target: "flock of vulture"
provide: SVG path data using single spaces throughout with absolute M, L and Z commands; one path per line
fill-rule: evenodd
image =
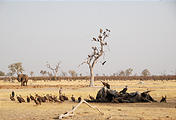
M 65 101 L 69 100 L 69 98 L 63 94 L 59 94 L 59 97 L 55 95 L 47 94 L 42 96 L 35 93 L 35 95 L 31 95 L 31 94 L 25 98 L 24 98 L 20 95 L 16 95 L 16 100 L 15 98 L 15 93 L 13 90 L 12 93 L 10 95 L 11 102 L 12 101 L 18 100 L 17 101 L 20 103 L 26 102 L 29 103 L 33 101 L 36 105 L 41 105 L 41 103 L 50 102 L 56 102 L 61 103 Z M 81 95 L 76 101 L 76 99 L 72 94 L 71 99 L 73 102 L 80 102 L 82 98 L 81 99 Z M 91 95 L 90 97 L 92 97 Z
M 104 87 L 99 90 L 97 94 L 96 99 L 92 96 L 89 95 L 89 99 L 84 99 L 85 101 L 90 102 L 103 102 L 120 103 L 126 103 L 143 102 L 158 102 L 152 98 L 149 93 L 150 91 L 145 91 L 141 93 L 137 92 L 128 93 L 127 90 L 128 90 L 128 86 L 127 86 L 124 88 L 119 92 L 118 92 L 115 90 L 110 89 L 110 85 L 108 83 L 101 81 L 104 86 Z M 43 95 L 42 96 L 35 93 L 36 94 L 32 96 L 31 94 L 25 98 L 24 98 L 20 95 L 16 95 L 16 100 L 15 97 L 15 93 L 13 90 L 12 93 L 10 95 L 10 100 L 13 101 L 17 100 L 20 103 L 26 102 L 28 103 L 33 101 L 36 105 L 41 105 L 42 102 L 58 102 L 60 103 L 70 99 L 64 94 L 62 94 L 62 87 L 59 91 L 59 96 L 49 94 Z M 71 101 L 75 102 L 79 102 L 83 99 L 82 98 L 81 96 L 76 99 L 72 94 L 71 99 Z M 161 102 L 167 102 L 166 99 L 166 95 L 164 98 L 163 95 L 160 101 Z

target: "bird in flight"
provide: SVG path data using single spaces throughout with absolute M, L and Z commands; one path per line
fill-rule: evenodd
M 107 62 L 105 61 L 101 64 L 103 65 Z

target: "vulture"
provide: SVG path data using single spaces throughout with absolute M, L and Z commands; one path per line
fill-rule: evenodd
M 21 96 L 20 94 L 18 97 L 17 95 L 17 99 L 19 103 L 25 102 L 25 101 Z
M 40 104 L 41 105 L 41 103 L 39 103 L 39 101 L 35 99 L 34 100 L 35 104 L 38 105 Z
M 30 100 L 30 99 L 27 95 L 27 101 L 29 104 Z
M 59 102 L 59 99 L 58 101 L 57 96 L 53 96 L 52 98 L 54 102 Z
M 68 97 L 64 95 L 62 95 L 64 99 L 64 100 L 68 100 Z
M 46 102 L 47 99 L 45 95 L 44 97 L 41 97 L 41 101 L 44 102 Z
M 127 90 L 127 87 L 129 86 L 125 86 L 125 88 L 121 91 L 120 92 L 120 93 L 125 94 Z
M 59 100 L 64 102 L 64 100 L 65 100 L 63 95 L 60 95 L 59 98 Z
M 26 102 L 25 101 L 21 96 L 22 95 L 19 95 L 22 102 Z
M 13 95 L 10 94 L 10 97 L 11 101 L 15 101 L 15 97 L 14 99 Z
M 62 93 L 62 87 L 60 87 L 59 91 L 59 95 L 63 94 Z
M 35 100 L 35 98 L 31 95 L 30 94 L 30 99 L 33 100 Z
M 110 89 L 110 85 L 108 83 L 101 81 L 103 85 L 109 89 Z
M 45 102 L 49 99 L 45 96 L 43 97 L 45 100 Z
M 53 101 L 52 95 L 47 94 L 46 96 L 48 101 L 50 102 L 54 102 Z
M 166 100 L 166 95 L 164 98 L 163 95 L 160 101 L 160 103 L 162 102 L 166 102 L 164 103 L 168 102 Z
M 81 102 L 82 98 L 80 97 L 82 96 L 78 97 L 78 102 Z
M 13 90 L 12 92 L 12 97 L 16 96 L 15 95 L 15 92 Z
M 37 99 L 38 103 L 39 105 L 40 103 L 40 106 L 42 101 L 40 97 L 35 98 Z
M 75 99 L 73 95 L 72 95 L 71 99 L 74 103 L 75 101 Z
M 39 103 L 40 105 L 42 101 L 42 100 L 41 96 L 38 96 L 37 94 L 36 98 Z
M 20 97 L 18 96 L 17 95 L 17 99 L 19 103 L 22 103 L 22 101 Z

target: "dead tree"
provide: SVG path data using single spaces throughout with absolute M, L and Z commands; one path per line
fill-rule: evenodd
M 56 81 L 56 77 L 59 71 L 60 66 L 60 62 L 58 63 L 53 67 L 48 63 L 46 65 L 52 72 L 54 76 L 54 77 Z
M 93 41 L 97 43 L 98 43 L 98 45 L 93 47 L 92 48 L 92 53 L 89 55 L 88 56 L 86 59 L 86 61 L 84 61 L 81 65 L 85 63 L 88 65 L 90 72 L 90 77 L 91 75 L 90 82 L 90 87 L 93 87 L 94 85 L 94 70 L 93 72 L 95 65 L 100 57 L 104 54 L 104 48 L 107 44 L 107 42 L 105 42 L 105 40 L 108 36 L 109 37 L 110 30 L 107 29 L 103 31 L 104 30 L 100 29 L 100 32 L 98 37 L 97 38 L 93 38 Z

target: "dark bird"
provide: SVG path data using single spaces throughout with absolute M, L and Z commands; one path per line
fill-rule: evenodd
M 105 61 L 101 64 L 103 65 L 107 62 Z
M 101 81 L 103 85 L 109 89 L 110 89 L 110 85 L 108 83 Z
M 47 99 L 46 96 L 42 96 L 44 97 L 41 97 L 41 101 L 44 102 L 46 102 Z
M 82 98 L 80 97 L 82 96 L 78 97 L 78 102 L 81 102 Z
M 164 103 L 168 102 L 166 100 L 166 95 L 164 98 L 163 95 L 160 101 L 160 103 L 162 102 L 166 102 Z
M 64 95 L 63 96 L 64 100 L 68 100 L 68 97 Z
M 15 101 L 15 99 L 10 93 L 10 97 L 11 101 Z
M 63 102 L 65 100 L 63 96 L 64 95 L 59 95 L 59 100 Z
M 36 96 L 37 97 L 35 97 L 41 106 L 42 99 L 41 96 L 40 97 L 37 93 Z
M 95 100 L 94 97 L 89 95 L 89 97 L 91 100 Z
M 21 99 L 22 102 L 26 102 L 25 101 L 21 96 L 22 95 L 19 95 Z
M 39 105 L 39 101 L 35 99 L 34 100 L 35 104 L 38 105 Z
M 74 103 L 75 101 L 75 99 L 73 95 L 72 95 L 71 99 Z
M 46 102 L 48 99 L 46 96 L 42 97 L 45 99 Z
M 50 102 L 54 102 L 53 101 L 52 95 L 47 94 L 45 97 L 47 98 L 44 98 Z
M 62 93 L 62 87 L 60 87 L 59 91 L 59 95 L 63 94 Z
M 36 98 L 39 104 L 41 105 L 42 100 L 40 99 L 42 98 L 38 97 Z
M 30 99 L 27 95 L 27 101 L 29 104 L 30 100 Z
M 48 96 L 48 98 L 49 102 L 53 102 L 53 98 L 50 96 Z
M 30 94 L 30 99 L 33 100 L 35 100 L 35 98 L 31 95 Z
M 17 95 L 17 99 L 19 103 L 25 102 L 25 100 L 20 96 L 22 95 L 18 96 Z
M 17 99 L 19 103 L 22 103 L 22 101 L 20 97 L 18 96 L 17 95 Z
M 53 96 L 53 101 L 56 102 L 60 102 L 57 98 L 57 96 Z
M 16 96 L 15 95 L 15 92 L 13 90 L 12 92 L 12 97 Z
M 57 99 L 54 99 L 54 102 L 61 102 Z
M 120 92 L 120 93 L 125 94 L 128 88 L 127 87 L 129 86 L 125 86 L 125 88 L 121 91 Z

